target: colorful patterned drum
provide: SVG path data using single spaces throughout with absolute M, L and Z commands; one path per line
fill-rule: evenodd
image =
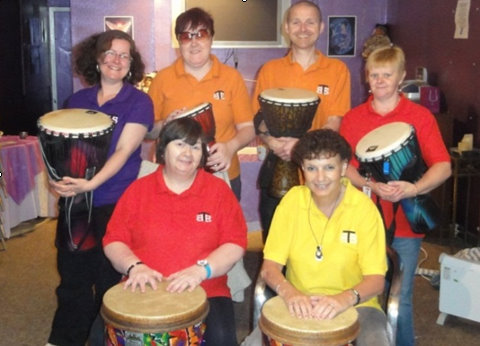
M 316 346 L 331 346 L 348 345 L 354 341 L 359 332 L 358 314 L 355 308 L 350 308 L 333 319 L 326 320 L 306 319 L 300 319 L 291 315 L 286 305 L 281 297 L 277 296 L 270 299 L 263 305 L 259 325 L 262 332 L 263 346 L 286 346 L 293 345 Z
M 264 121 L 268 129 L 272 136 L 277 137 L 285 136 L 299 138 L 305 134 L 310 128 L 320 100 L 317 94 L 308 90 L 292 88 L 275 88 L 264 90 L 259 96 L 259 100 Z M 273 179 L 268 193 L 274 197 L 281 198 L 292 187 L 300 184 L 299 172 L 297 167 L 293 162 L 281 160 L 277 156 L 275 162 L 273 169 Z M 275 155 L 270 151 L 268 155 Z
M 205 291 L 200 287 L 195 288 L 192 292 L 185 291 L 181 293 L 170 293 L 166 291 L 167 282 L 161 282 L 155 291 L 150 286 L 146 286 L 146 292 L 142 293 L 138 289 L 132 293 L 130 289 L 124 290 L 124 283 L 120 283 L 108 290 L 104 296 L 101 314 L 105 322 L 105 345 L 111 346 L 118 345 L 139 345 L 144 346 L 163 345 L 167 346 L 174 345 L 183 346 L 204 345 L 203 336 L 205 329 L 204 321 L 209 309 Z

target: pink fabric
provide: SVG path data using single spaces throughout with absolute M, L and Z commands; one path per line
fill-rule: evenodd
M 25 139 L 21 139 L 17 136 L 4 136 L 0 138 L 0 157 L 2 168 L 2 177 L 5 182 L 8 195 L 19 205 L 25 197 L 35 186 L 35 176 L 42 171 L 45 167 L 42 159 L 38 137 L 30 136 Z

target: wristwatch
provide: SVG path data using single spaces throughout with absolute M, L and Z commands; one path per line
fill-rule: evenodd
M 206 272 L 206 279 L 208 279 L 210 278 L 212 273 L 211 268 L 207 260 L 208 259 L 197 260 L 197 265 L 205 268 Z

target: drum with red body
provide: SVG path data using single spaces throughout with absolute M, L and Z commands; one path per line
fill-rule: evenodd
M 211 147 L 215 142 L 216 127 L 212 109 L 212 105 L 209 103 L 203 103 L 186 111 L 176 118 L 190 117 L 199 122 L 203 130 L 207 140 L 208 146 Z
M 106 161 L 114 125 L 110 116 L 94 110 L 78 109 L 65 109 L 51 112 L 40 117 L 37 123 L 39 130 L 38 135 L 43 158 L 49 175 L 52 180 L 59 181 L 65 176 L 90 180 L 103 166 Z M 75 196 L 61 199 L 59 205 L 59 214 L 57 230 L 56 245 L 60 248 L 72 251 L 83 251 L 98 246 L 101 236 L 94 235 L 90 226 L 93 192 L 89 191 Z

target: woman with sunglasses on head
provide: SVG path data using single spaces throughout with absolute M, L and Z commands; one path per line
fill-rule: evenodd
M 132 86 L 143 78 L 144 64 L 132 38 L 122 31 L 113 30 L 93 35 L 76 46 L 74 52 L 74 61 L 75 71 L 89 87 L 76 92 L 67 100 L 66 108 L 79 108 L 97 110 L 110 116 L 115 124 L 108 153 L 108 158 L 102 169 L 89 180 L 82 178 L 63 177 L 58 183 L 51 180 L 50 184 L 61 197 L 82 196 L 83 192 L 94 191 L 92 215 L 91 221 L 82 222 L 81 236 L 84 240 L 77 249 L 70 249 L 68 244 L 63 244 L 59 232 L 66 232 L 59 221 L 57 228 L 57 265 L 61 281 L 56 291 L 58 304 L 48 342 L 54 345 L 85 345 L 93 322 L 98 313 L 104 292 L 120 280 L 121 274 L 115 271 L 104 255 L 101 244 L 106 227 L 117 201 L 123 192 L 138 175 L 141 161 L 140 152 L 140 144 L 153 123 L 153 106 L 149 96 Z M 62 207 L 62 197 L 58 205 Z
M 231 186 L 236 196 L 240 200 L 240 168 L 237 151 L 248 144 L 255 136 L 253 125 L 253 114 L 250 103 L 250 99 L 242 77 L 238 71 L 220 62 L 217 57 L 211 54 L 214 31 L 213 18 L 201 8 L 192 8 L 183 13 L 176 19 L 175 34 L 179 44 L 180 57 L 170 66 L 159 72 L 154 79 L 150 87 L 149 92 L 154 104 L 155 120 L 155 128 L 148 136 L 156 138 L 163 124 L 176 117 L 185 110 L 206 102 L 211 103 L 216 127 L 216 143 L 211 148 L 207 163 L 207 167 L 214 171 L 228 171 Z

